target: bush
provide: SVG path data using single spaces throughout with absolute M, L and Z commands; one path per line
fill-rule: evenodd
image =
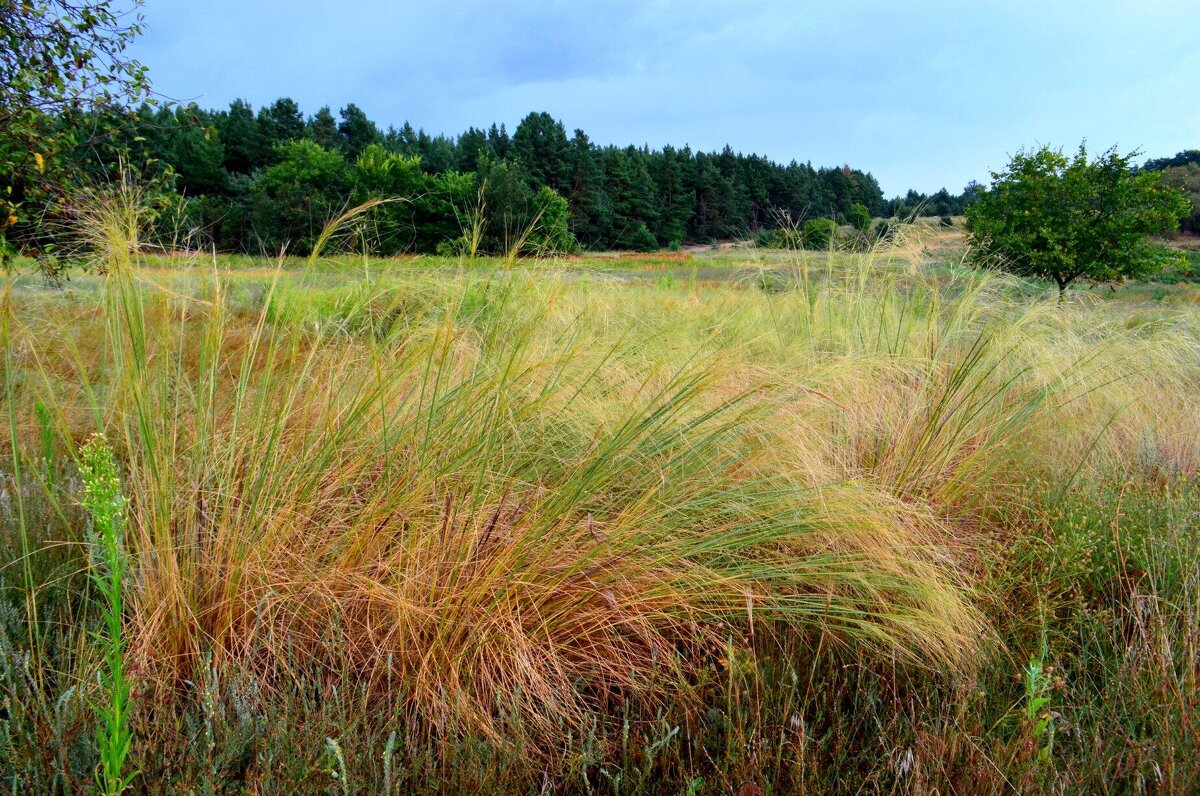
M 530 251 L 572 251 L 576 244 L 569 228 L 569 208 L 565 199 L 552 189 L 544 187 L 535 192 L 529 187 L 527 176 L 520 162 L 504 160 L 493 161 L 485 159 L 480 161 L 480 171 L 477 178 L 482 188 L 486 218 L 482 246 L 483 250 L 498 253 L 524 253 Z
M 837 239 L 838 231 L 836 222 L 827 218 L 816 218 L 806 222 L 803 229 L 803 247 L 812 250 L 822 250 L 831 248 Z
M 1166 169 L 1163 173 L 1163 179 L 1166 184 L 1182 190 L 1190 202 L 1190 212 L 1182 219 L 1181 228 L 1188 232 L 1200 234 L 1200 165 L 1194 162 Z
M 870 228 L 871 222 L 871 215 L 869 209 L 864 205 L 860 203 L 854 203 L 851 207 L 848 218 L 850 225 L 860 232 L 865 232 Z
M 658 248 L 657 241 L 644 222 L 640 222 L 624 231 L 618 238 L 618 248 L 642 252 L 649 252 Z
M 567 200 L 550 187 L 542 187 L 534 198 L 535 216 L 538 220 L 534 230 L 530 236 L 530 246 L 539 254 L 572 252 L 576 247 L 576 243 L 569 227 L 569 206 Z
M 803 241 L 803 237 L 799 229 L 786 227 L 782 227 L 771 231 L 769 235 L 769 240 L 768 247 L 776 249 L 797 249 L 802 247 Z

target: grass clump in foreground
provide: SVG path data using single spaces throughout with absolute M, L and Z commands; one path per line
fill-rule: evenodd
M 92 600 L 74 457 L 44 454 L 103 430 L 122 462 L 126 559 L 119 639 L 133 707 L 129 769 L 146 791 L 360 792 L 430 790 L 729 791 L 749 781 L 767 790 L 1051 790 L 1107 784 L 1186 791 L 1197 782 L 1195 737 L 1185 718 L 1195 699 L 1196 552 L 1189 520 L 1200 423 L 1180 399 L 1195 387 L 1196 318 L 1186 309 L 1134 310 L 1033 299 L 1022 285 L 992 275 L 879 267 L 871 253 L 815 277 L 803 262 L 782 286 L 630 284 L 559 276 L 554 269 L 387 274 L 323 285 L 304 272 L 233 274 L 195 263 L 196 279 L 148 279 L 139 267 L 136 215 L 118 202 L 123 224 L 102 282 L 63 293 L 14 287 L 6 300 L 6 392 L 21 518 L 8 509 L 3 543 L 24 574 L 4 582 L 5 767 L 15 789 L 78 791 L 101 759 L 85 708 L 109 698 L 95 672 L 112 665 L 90 632 L 112 607 Z

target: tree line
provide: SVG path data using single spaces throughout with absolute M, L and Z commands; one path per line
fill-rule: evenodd
M 862 216 L 959 214 L 971 196 L 972 186 L 958 196 L 943 190 L 931 196 L 914 192 L 886 201 L 874 176 L 849 166 L 818 168 L 794 161 L 785 165 L 726 147 L 721 152 L 697 152 L 688 147 L 600 146 L 579 129 L 569 136 L 563 124 L 546 113 L 529 113 L 510 134 L 503 124 L 469 129 L 457 136 L 431 135 L 408 124 L 382 129 L 357 106 L 349 103 L 336 115 L 326 106 L 307 117 L 295 101 L 284 97 L 257 109 L 239 99 L 223 110 L 206 110 L 194 104 L 158 108 L 145 103 L 132 111 L 98 108 L 56 114 L 58 137 L 87 142 L 68 151 L 69 168 L 98 180 L 110 179 L 117 164 L 136 164 L 142 179 L 162 187 L 176 224 L 199 230 L 205 244 L 228 252 L 305 251 L 330 217 L 349 205 L 375 198 L 399 198 L 376 211 L 368 243 L 379 253 L 446 251 L 465 247 L 486 251 L 509 251 L 516 242 L 526 247 L 649 250 L 751 235 L 816 217 L 860 225 Z
M 760 242 L 810 245 L 831 241 L 839 224 L 850 223 L 868 243 L 874 217 L 954 216 L 983 204 L 992 192 L 973 181 L 957 196 L 944 189 L 928 196 L 913 190 L 886 201 L 873 175 L 850 167 L 817 168 L 794 161 L 785 165 L 727 148 L 718 152 L 595 145 L 581 129 L 568 136 L 563 125 L 546 113 L 530 113 L 510 135 L 503 125 L 469 129 L 459 136 L 430 135 L 409 125 L 383 130 L 355 105 L 346 105 L 336 117 L 328 106 L 307 117 L 292 99 L 283 98 L 256 110 L 240 99 L 223 110 L 153 103 L 145 67 L 126 53 L 143 28 L 138 0 L 71 3 L 58 0 L 0 4 L 0 165 L 0 262 L 9 264 L 14 253 L 52 254 L 56 231 L 80 188 L 132 172 L 151 192 L 160 225 L 199 232 L 199 243 L 229 251 L 307 251 L 326 220 L 352 204 L 389 199 L 375 210 L 372 227 L 356 230 L 378 252 L 563 250 L 577 247 L 643 250 L 754 235 Z M 1200 150 L 1148 161 L 1139 169 L 1108 156 L 1106 173 L 1159 171 L 1163 185 L 1177 189 L 1191 204 L 1181 226 L 1200 233 Z M 1092 171 L 1046 157 L 1039 162 L 1053 185 Z M 1096 185 L 1074 196 L 1108 195 Z
M 1164 183 L 1183 192 L 1190 202 L 1190 210 L 1180 223 L 1182 230 L 1200 235 L 1200 150 L 1183 150 L 1170 157 L 1149 159 L 1143 166 L 1142 170 L 1161 172 Z

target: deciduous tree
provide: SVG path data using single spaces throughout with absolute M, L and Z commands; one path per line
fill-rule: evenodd
M 1159 173 L 1135 170 L 1130 164 L 1132 155 L 1121 155 L 1114 147 L 1091 160 L 1082 144 L 1074 157 L 1048 147 L 1016 154 L 1004 170 L 993 174 L 992 186 L 967 211 L 975 261 L 1023 275 L 1055 281 L 1061 295 L 1079 277 L 1108 282 L 1145 275 L 1160 266 L 1169 254 L 1149 241 L 1149 235 L 1174 229 L 1189 209 L 1183 193 L 1164 184 Z
M 10 235 L 22 220 L 24 203 L 61 190 L 73 175 L 57 166 L 62 150 L 79 144 L 79 136 L 89 130 L 54 124 L 51 116 L 62 111 L 125 107 L 132 101 L 147 95 L 149 88 L 145 67 L 127 54 L 127 48 L 143 29 L 139 0 L 118 3 L 113 0 L 8 0 L 0 3 L 0 259 L 10 254 Z M 105 127 L 92 127 L 90 132 L 103 135 Z

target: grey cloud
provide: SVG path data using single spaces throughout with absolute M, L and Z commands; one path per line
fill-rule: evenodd
M 135 48 L 163 93 L 217 107 L 243 96 L 258 104 L 289 94 L 308 112 L 355 101 L 383 126 L 409 121 L 432 132 L 458 133 L 467 126 L 503 122 L 511 126 L 530 110 L 547 110 L 602 143 L 688 144 L 705 149 L 723 146 L 822 165 L 847 162 L 874 172 L 888 193 L 959 186 L 1001 164 L 1008 152 L 1038 141 L 1072 146 L 1085 136 L 1096 146 L 1116 142 L 1160 155 L 1199 144 L 1200 107 L 1190 100 L 1200 61 L 1189 0 L 1144 2 L 1135 13 L 1121 0 L 983 0 L 973 3 L 938 0 L 914 5 L 847 0 L 837 3 L 717 0 L 630 2 L 453 2 L 415 4 L 362 0 L 330 4 L 314 0 L 186 3 L 149 0 L 144 12 L 153 29 Z

